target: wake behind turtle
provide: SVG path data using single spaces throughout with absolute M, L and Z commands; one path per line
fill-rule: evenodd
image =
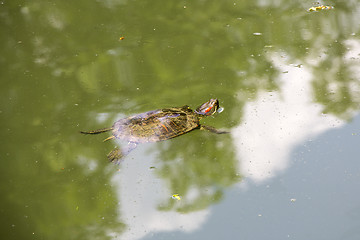
M 194 111 L 188 106 L 176 107 L 156 110 L 138 114 L 130 117 L 121 119 L 115 122 L 111 128 L 107 128 L 90 131 L 82 131 L 83 134 L 97 134 L 112 131 L 112 136 L 104 140 L 105 141 L 115 138 L 127 141 L 128 143 L 127 147 L 122 151 L 120 149 L 116 148 L 108 154 L 108 158 L 110 161 L 118 164 L 128 153 L 136 147 L 138 143 L 153 142 L 167 140 L 189 132 L 195 129 L 206 130 L 219 134 L 228 133 L 224 131 L 218 130 L 210 126 L 202 125 L 200 123 L 200 119 L 212 115 L 218 111 L 219 107 L 219 101 L 216 99 L 211 99 L 204 103 Z

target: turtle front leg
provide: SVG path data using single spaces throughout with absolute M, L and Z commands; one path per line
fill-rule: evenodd
M 213 133 L 220 134 L 230 133 L 231 132 L 216 129 L 216 128 L 209 126 L 205 125 L 201 125 L 200 128 L 200 130 L 205 130 L 209 131 Z

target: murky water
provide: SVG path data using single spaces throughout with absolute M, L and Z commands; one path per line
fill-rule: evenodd
M 359 239 L 360 235 L 360 183 L 359 143 L 360 139 L 360 70 L 359 7 L 356 1 L 326 1 L 318 3 L 335 8 L 310 12 L 306 10 L 316 5 L 311 1 L 181 1 L 77 1 L 70 4 L 65 1 L 3 1 L 0 6 L 1 44 L 1 140 L 1 235 L 6 239 L 279 239 Z M 109 134 L 92 136 L 82 135 L 78 131 L 110 127 L 117 119 L 146 111 L 169 107 L 188 105 L 194 108 L 211 98 L 218 98 L 223 108 L 222 112 L 202 120 L 204 124 L 232 132 L 220 135 L 198 130 L 167 141 L 140 145 L 130 153 L 120 165 L 109 164 L 105 156 L 115 147 L 126 147 L 127 142 L 115 141 L 102 142 Z

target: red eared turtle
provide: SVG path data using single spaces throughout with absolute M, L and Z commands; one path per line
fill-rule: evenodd
M 224 131 L 221 131 L 209 126 L 200 125 L 199 119 L 212 115 L 219 110 L 219 101 L 216 99 L 211 99 L 204 103 L 194 111 L 188 106 L 169 108 L 156 110 L 138 114 L 133 116 L 116 121 L 112 127 L 80 133 L 87 134 L 97 134 L 109 131 L 112 131 L 112 136 L 104 140 L 105 141 L 116 138 L 128 141 L 128 147 L 122 151 L 116 148 L 108 154 L 108 158 L 111 162 L 120 163 L 120 160 L 136 147 L 137 143 L 154 142 L 161 141 L 173 138 L 189 132 L 195 129 L 206 130 L 219 134 L 228 133 Z

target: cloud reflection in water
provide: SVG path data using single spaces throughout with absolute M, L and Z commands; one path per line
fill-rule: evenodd
M 313 95 L 311 87 L 311 73 L 307 72 L 306 67 L 299 68 L 292 66 L 278 66 L 282 72 L 281 79 L 280 90 L 276 92 L 265 92 L 260 94 L 256 101 L 246 104 L 244 111 L 244 120 L 241 125 L 232 131 L 236 148 L 236 154 L 240 164 L 240 171 L 244 176 L 256 182 L 261 182 L 274 176 L 278 173 L 287 168 L 291 162 L 290 155 L 294 148 L 309 141 L 316 136 L 332 128 L 342 126 L 345 122 L 331 115 L 326 115 L 322 114 L 322 105 L 312 103 Z

